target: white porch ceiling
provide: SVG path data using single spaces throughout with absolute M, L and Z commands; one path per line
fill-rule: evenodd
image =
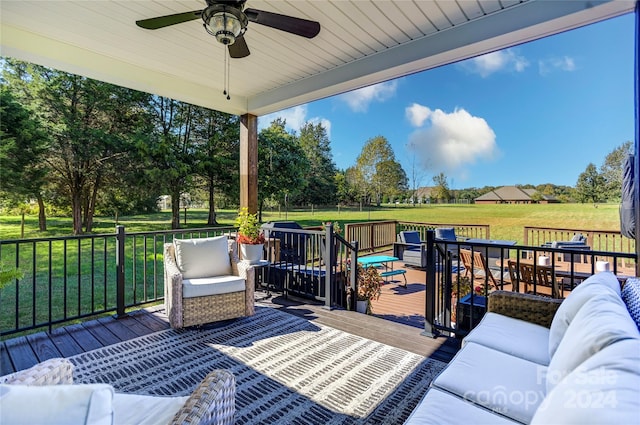
M 251 52 L 250 57 L 231 60 L 230 77 L 231 101 L 223 97 L 223 46 L 203 30 L 200 19 L 153 31 L 138 28 L 134 21 L 157 16 L 202 9 L 206 3 L 198 0 L 89 1 L 1 0 L 0 5 L 0 49 L 1 54 L 143 91 L 166 96 L 229 113 L 261 115 L 507 47 L 633 11 L 634 0 L 399 0 L 350 0 L 330 1 L 308 0 L 247 0 L 247 7 L 319 21 L 321 34 L 310 40 L 252 23 L 245 36 Z

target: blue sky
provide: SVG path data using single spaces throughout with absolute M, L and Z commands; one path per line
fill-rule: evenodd
M 276 117 L 286 118 L 288 130 L 296 131 L 306 121 L 321 121 L 329 131 L 334 161 L 340 170 L 352 166 L 366 141 L 380 135 L 386 137 L 409 177 L 413 168 L 421 178 L 421 186 L 431 185 L 433 176 L 444 171 L 452 188 L 551 183 L 572 186 L 590 162 L 600 167 L 606 155 L 621 144 L 634 139 L 634 24 L 633 13 L 620 17 L 504 50 L 303 105 L 259 118 L 259 128 L 265 127 Z

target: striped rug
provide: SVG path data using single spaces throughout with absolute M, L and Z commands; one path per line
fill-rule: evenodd
M 75 366 L 74 383 L 110 383 L 120 392 L 156 395 L 188 395 L 210 370 L 216 368 L 228 369 L 235 375 L 237 383 L 236 404 L 236 424 L 398 424 L 404 421 L 419 401 L 433 378 L 446 365 L 441 362 L 311 322 L 269 307 L 257 307 L 257 315 L 202 329 L 167 330 L 71 357 Z

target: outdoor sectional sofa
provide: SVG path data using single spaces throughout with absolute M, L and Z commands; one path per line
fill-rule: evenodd
M 563 301 L 525 294 L 502 291 L 493 292 L 489 298 L 488 312 L 476 328 L 465 338 L 461 349 L 450 363 L 432 383 L 427 393 L 405 424 L 440 424 L 444 423 L 477 424 L 591 424 L 640 424 L 640 280 L 629 279 L 622 290 L 613 273 L 603 272 L 592 276 L 581 284 Z

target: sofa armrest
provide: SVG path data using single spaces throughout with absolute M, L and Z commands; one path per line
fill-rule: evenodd
M 488 311 L 500 314 L 543 326 L 549 328 L 553 319 L 554 315 L 562 301 L 561 299 L 554 299 L 535 295 L 506 291 L 495 291 L 490 294 L 488 301 Z
M 164 277 L 165 305 L 166 313 L 169 319 L 170 324 L 172 328 L 183 328 L 183 319 L 182 286 L 183 280 L 182 275 L 176 263 L 174 247 L 171 243 L 164 244 Z
M 229 371 L 223 370 L 212 370 L 193 392 L 182 407 L 176 414 L 170 424 L 200 424 L 223 425 L 231 425 L 234 423 L 235 407 L 235 396 L 236 388 L 234 376 Z
M 23 370 L 7 375 L 0 377 L 0 383 L 6 384 L 23 385 L 35 385 L 39 386 L 48 385 L 69 384 L 73 384 L 73 364 L 68 360 L 64 358 L 52 358 L 39 363 L 28 369 Z

